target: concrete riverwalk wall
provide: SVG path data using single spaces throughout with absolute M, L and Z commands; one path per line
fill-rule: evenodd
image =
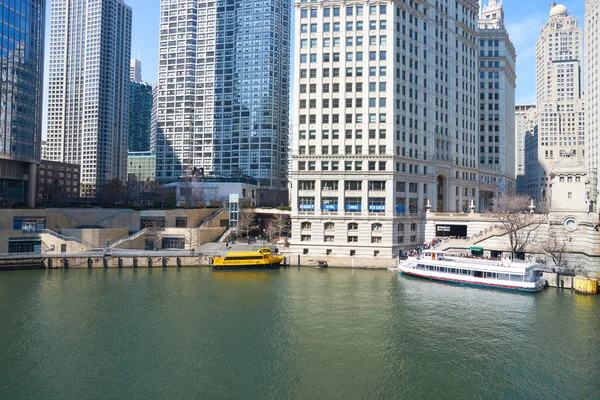
M 179 255 L 172 256 L 116 256 L 104 257 L 100 256 L 96 257 L 76 257 L 48 258 L 43 260 L 43 267 L 48 269 L 59 268 L 133 268 L 160 267 L 185 267 L 210 266 L 210 257 L 203 255 L 191 255 L 187 256 Z

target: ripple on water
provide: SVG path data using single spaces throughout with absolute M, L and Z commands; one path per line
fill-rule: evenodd
M 577 296 L 569 292 L 549 290 L 534 296 L 450 286 L 400 276 L 385 271 L 292 269 L 235 273 L 227 271 L 214 272 L 204 269 L 156 269 L 23 271 L 0 274 L 0 377 L 0 389 L 4 398 L 76 399 L 87 398 L 269 398 L 273 399 L 360 398 L 594 398 L 600 378 L 596 355 L 600 345 L 597 333 L 599 312 L 598 298 Z

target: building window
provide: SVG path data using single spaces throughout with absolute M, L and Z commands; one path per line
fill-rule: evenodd
M 356 253 L 355 250 L 350 250 L 350 256 L 355 256 Z

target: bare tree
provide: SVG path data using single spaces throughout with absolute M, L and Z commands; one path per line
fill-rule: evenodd
M 554 231 L 551 231 L 548 236 L 541 246 L 543 251 L 551 257 L 553 262 L 556 267 L 567 267 L 567 246 L 568 238 L 562 237 Z
M 256 229 L 256 213 L 251 209 L 244 208 L 240 211 L 236 229 L 242 236 L 248 235 L 252 230 Z
M 160 232 L 164 230 L 165 224 L 165 217 L 149 217 L 151 218 L 143 219 L 142 224 L 143 228 L 147 229 L 145 236 L 145 240 L 153 242 L 155 249 L 156 247 L 156 243 L 160 238 Z
M 513 260 L 516 253 L 525 252 L 536 240 L 539 227 L 547 222 L 548 216 L 545 209 L 537 209 L 532 207 L 530 198 L 526 196 L 507 194 L 499 201 L 495 202 L 488 212 L 499 224 L 501 228 L 505 231 L 508 238 Z
M 272 221 L 271 226 L 273 226 L 278 236 L 282 236 L 283 233 L 287 233 L 289 231 L 290 223 L 290 216 L 286 214 L 276 214 Z
M 124 198 L 125 191 L 125 187 L 121 180 L 115 178 L 103 186 L 103 189 L 101 194 L 103 201 L 109 204 L 118 204 L 123 202 Z

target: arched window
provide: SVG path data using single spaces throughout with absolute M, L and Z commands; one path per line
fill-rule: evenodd
M 353 231 L 358 230 L 358 224 L 356 223 L 349 223 L 348 226 L 348 230 Z
M 311 225 L 313 225 L 309 222 L 302 222 L 301 227 L 301 229 L 311 229 Z
M 335 227 L 335 223 L 331 222 L 328 222 L 324 224 L 324 229 L 327 230 L 333 230 Z

